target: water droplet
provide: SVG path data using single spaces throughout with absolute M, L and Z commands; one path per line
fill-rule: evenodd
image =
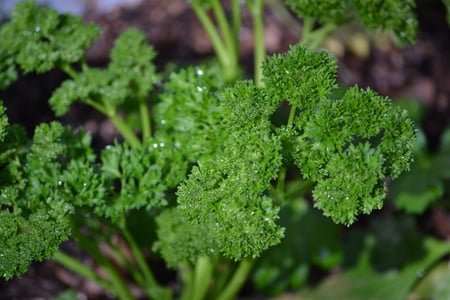
M 60 180 L 57 182 L 58 186 L 62 186 L 63 185 L 63 181 Z
M 161 142 L 159 145 L 159 147 L 164 147 L 165 145 L 165 143 Z
M 196 75 L 202 76 L 204 74 L 203 70 L 198 68 L 196 72 L 198 74 Z

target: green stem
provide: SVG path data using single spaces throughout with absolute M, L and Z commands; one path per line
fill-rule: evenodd
M 338 26 L 334 23 L 327 23 L 327 24 L 316 30 L 311 33 L 311 36 L 309 44 L 309 48 L 316 50 L 323 45 L 323 44 L 336 28 Z
M 300 45 L 308 46 L 310 42 L 311 35 L 312 29 L 313 31 L 314 20 L 311 18 L 305 18 L 303 21 L 303 27 L 301 39 Z
M 81 234 L 74 232 L 74 236 L 76 237 L 79 242 L 80 246 L 89 253 L 96 262 L 102 267 L 109 279 L 111 283 L 112 290 L 120 299 L 125 300 L 133 300 L 135 299 L 128 288 L 126 284 L 123 280 L 120 275 L 110 261 L 107 260 L 98 248 L 97 243 L 90 240 Z
M 131 249 L 132 252 L 141 271 L 144 276 L 146 284 L 148 285 L 150 289 L 159 289 L 161 288 L 158 284 L 146 261 L 144 256 L 142 253 L 140 248 L 133 237 L 126 228 L 122 228 L 121 231 Z
M 286 178 L 287 170 L 285 167 L 282 167 L 279 172 L 279 175 L 277 181 L 276 190 L 281 196 L 284 192 Z M 291 104 L 287 125 L 285 126 L 290 127 L 293 125 L 295 117 L 296 111 L 296 106 L 292 105 Z
M 119 249 L 114 245 L 109 243 L 110 250 L 112 255 L 113 255 L 114 260 L 122 267 L 129 271 L 136 282 L 139 285 L 145 290 L 146 290 L 147 284 L 145 280 L 137 267 L 126 257 L 121 249 Z
M 133 148 L 137 148 L 141 146 L 141 143 L 137 137 L 130 128 L 118 115 L 114 114 L 112 115 L 107 115 L 110 119 L 111 121 L 124 138 Z
M 239 59 L 239 44 L 240 40 L 241 22 L 241 7 L 240 0 L 232 0 L 231 3 L 232 23 L 234 42 L 236 59 L 237 63 Z
M 282 0 L 266 0 L 266 5 L 268 5 L 271 12 L 280 23 L 285 25 L 284 27 L 291 32 L 293 36 L 301 36 L 302 27 L 299 23 L 297 19 L 293 16 L 287 7 Z
M 248 6 L 252 15 L 254 36 L 254 81 L 257 86 L 262 86 L 262 67 L 263 63 L 266 53 L 264 37 L 263 11 L 263 0 L 254 0 L 252 4 Z
M 296 112 L 296 106 L 292 105 L 291 104 L 289 116 L 288 118 L 287 127 L 291 127 L 293 125 Z
M 212 276 L 213 266 L 210 257 L 199 257 L 196 263 L 194 273 L 194 279 L 192 300 L 200 300 L 204 299 L 208 289 Z
M 233 275 L 231 280 L 221 294 L 215 299 L 220 300 L 230 300 L 234 299 L 248 278 L 254 263 L 254 261 L 249 259 L 244 259 L 240 262 L 238 267 Z
M 73 68 L 70 64 L 63 64 L 59 66 L 61 67 L 60 68 L 66 73 L 73 79 L 76 79 L 78 76 L 78 72 L 74 69 Z
M 212 21 L 202 7 L 194 2 L 190 2 L 192 3 L 192 7 L 198 19 L 199 20 L 211 41 L 216 54 L 218 59 L 222 66 L 225 78 L 228 82 L 234 80 L 233 76 L 236 76 L 237 70 L 230 69 L 230 66 L 232 66 L 232 60 L 231 55 L 223 42 L 220 37 Z
M 143 140 L 146 140 L 151 137 L 151 126 L 148 108 L 145 102 L 145 98 L 144 98 L 139 101 L 139 107 L 141 119 Z
M 54 260 L 68 269 L 76 273 L 86 279 L 95 282 L 99 285 L 104 289 L 108 291 L 115 290 L 111 283 L 106 280 L 100 276 L 94 271 L 90 268 L 86 267 L 86 266 L 76 259 L 65 253 L 61 251 L 57 251 L 53 257 L 53 261 Z
M 282 167 L 279 172 L 279 175 L 277 180 L 276 191 L 281 195 L 284 193 L 285 183 L 287 171 L 286 167 Z
M 237 55 L 235 52 L 235 45 L 234 41 L 230 27 L 230 25 L 226 17 L 223 6 L 219 0 L 212 0 L 212 7 L 217 20 L 218 25 L 222 34 L 223 40 L 230 56 L 230 60 L 234 61 Z
M 191 266 L 187 263 L 183 263 L 180 267 L 179 271 L 181 279 L 183 283 L 183 287 L 181 297 L 180 295 L 180 300 L 191 300 L 193 292 L 193 272 Z

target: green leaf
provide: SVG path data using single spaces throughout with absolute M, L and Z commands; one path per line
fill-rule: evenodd
M 371 254 L 374 241 L 373 235 L 365 237 L 365 248 L 356 266 L 346 270 L 341 274 L 337 276 L 332 276 L 319 285 L 316 289 L 298 294 L 303 299 L 313 299 L 317 300 L 332 299 L 347 299 L 351 300 L 368 299 L 391 299 L 395 300 L 406 299 L 408 294 L 414 286 L 433 264 L 450 252 L 450 245 L 429 237 L 421 240 L 419 246 L 423 251 L 419 253 L 420 257 L 416 255 L 415 259 L 400 267 L 382 270 L 377 270 L 375 266 L 370 263 L 373 254 Z M 407 254 L 412 252 L 417 254 L 417 245 L 412 248 L 406 246 L 402 248 L 407 253 L 395 252 L 390 259 L 394 262 L 398 257 L 402 258 Z M 381 229 L 388 235 L 393 233 L 385 228 Z M 387 245 L 381 241 L 380 247 L 383 248 Z M 410 233 L 415 235 L 417 229 Z M 381 256 L 380 259 L 386 258 L 386 256 Z M 389 248 L 395 251 L 394 247 Z
M 278 243 L 283 234 L 283 230 L 275 222 L 278 218 L 277 214 L 278 210 L 264 193 L 270 187 L 270 180 L 275 177 L 281 162 L 281 157 L 279 153 L 280 145 L 278 140 L 271 136 L 253 131 L 243 135 L 237 135 L 228 140 L 223 154 L 213 161 L 202 162 L 199 166 L 194 168 L 186 184 L 180 187 L 177 194 L 180 210 L 189 223 L 196 224 L 211 223 L 210 231 L 213 236 L 219 250 L 227 256 L 237 259 L 245 257 L 256 257 L 264 250 L 270 246 Z
M 333 223 L 330 219 L 326 218 L 318 211 L 309 207 L 305 199 L 300 198 L 296 198 L 281 206 L 279 224 L 286 228 L 283 242 L 267 250 L 257 262 L 255 268 L 253 279 L 258 289 L 270 294 L 275 295 L 283 292 L 288 289 L 292 290 L 296 290 L 305 285 L 309 275 L 311 266 L 316 266 L 327 270 L 335 267 L 340 264 L 343 256 L 342 246 L 338 238 L 340 231 L 340 226 Z
M 450 273 L 448 270 L 448 262 L 442 262 L 423 275 L 424 276 L 416 286 L 413 290 L 408 297 L 412 299 L 443 299 L 447 298 L 450 293 L 450 285 L 447 283 L 450 282 Z
M 56 115 L 60 116 L 66 113 L 69 109 L 72 103 L 78 101 L 93 106 L 108 116 L 116 115 L 118 109 L 122 108 L 127 111 L 138 111 L 138 105 L 141 101 L 145 101 L 148 94 L 152 89 L 157 80 L 155 73 L 155 68 L 152 61 L 155 55 L 152 47 L 148 45 L 144 34 L 135 29 L 131 29 L 123 33 L 116 41 L 110 55 L 111 61 L 107 69 L 91 68 L 86 67 L 74 78 L 64 81 L 62 85 L 55 91 L 49 101 Z
M 66 148 L 58 142 L 63 133 L 62 126 L 56 123 L 48 125 L 41 125 L 36 129 L 33 142 L 27 155 L 23 156 L 22 151 L 18 151 L 18 147 L 25 147 L 21 131 L 15 129 L 8 131 L 6 138 L 2 143 L 2 151 L 8 151 L 9 155 L 3 157 L 0 180 L 1 195 L 0 200 L 0 275 L 7 279 L 25 272 L 31 262 L 45 259 L 51 257 L 63 241 L 67 239 L 70 230 L 68 217 L 73 211 L 73 207 L 62 198 L 58 190 L 58 183 L 55 179 L 60 171 L 58 160 L 63 154 Z M 15 135 L 9 138 L 10 134 Z
M 446 130 L 442 139 L 442 144 L 439 150 L 435 153 L 427 153 L 425 137 L 422 131 L 418 131 L 418 136 L 421 142 L 416 143 L 414 150 L 415 154 L 415 160 L 411 167 L 410 172 L 403 174 L 396 180 L 392 183 L 390 195 L 397 207 L 404 210 L 409 213 L 419 214 L 424 212 L 430 205 L 438 200 L 444 195 L 445 187 L 445 180 L 450 178 L 450 172 L 448 167 L 450 164 L 450 148 L 446 137 L 450 135 L 450 130 Z
M 153 86 L 156 82 L 155 67 L 152 61 L 155 58 L 156 54 L 151 46 L 149 46 L 145 34 L 135 29 L 129 29 L 120 35 L 117 39 L 110 55 L 111 61 L 108 67 L 109 70 L 117 76 L 126 77 L 129 83 L 136 90 L 131 95 L 135 93 L 138 97 L 142 98 L 148 95 Z
M 157 230 L 158 240 L 153 247 L 154 250 L 160 252 L 168 266 L 174 268 L 178 267 L 182 264 L 188 262 L 195 264 L 198 257 L 205 256 L 216 256 L 218 253 L 213 237 L 209 232 L 212 225 L 203 223 L 199 224 L 189 224 L 176 208 L 165 209 L 156 219 L 158 228 Z
M 55 11 L 47 7 L 39 6 L 33 1 L 23 1 L 16 6 L 11 15 L 11 20 L 0 28 L 0 38 L 2 41 L 0 48 L 0 52 L 7 57 L 14 57 L 15 62 L 26 72 L 34 71 L 40 73 L 48 71 L 56 67 L 61 66 L 79 61 L 84 55 L 85 51 L 95 38 L 99 35 L 99 31 L 98 27 L 92 24 L 85 25 L 81 18 L 69 15 L 60 15 Z M 12 79 L 13 71 L 10 67 L 8 76 Z
M 110 191 L 110 196 L 104 207 L 104 212 L 105 216 L 115 221 L 119 220 L 124 217 L 127 212 L 131 210 L 141 208 L 149 209 L 167 204 L 164 193 L 168 186 L 164 179 L 165 175 L 163 172 L 166 161 L 160 158 L 159 153 L 165 149 L 154 148 L 151 144 L 138 148 L 132 148 L 127 144 L 116 144 L 113 146 L 109 146 L 101 153 L 102 167 L 102 175 L 109 183 L 108 185 L 116 191 Z
M 380 28 L 386 30 L 394 32 L 401 43 L 402 42 L 410 43 L 415 40 L 418 23 L 415 13 L 415 0 L 404 0 L 400 1 L 394 0 L 374 0 L 368 1 L 350 0 L 358 16 L 363 22 L 366 27 L 373 30 Z
M 296 161 L 304 176 L 318 182 L 317 186 L 314 191 L 315 205 L 323 210 L 325 214 L 332 217 L 335 222 L 349 224 L 355 221 L 358 214 L 363 213 L 368 214 L 374 209 L 381 208 L 386 190 L 384 178 L 389 177 L 396 178 L 402 171 L 407 170 L 412 157 L 412 142 L 414 138 L 413 126 L 405 111 L 397 107 L 393 107 L 388 99 L 379 96 L 369 90 L 363 90 L 355 87 L 348 90 L 342 99 L 321 101 L 308 123 L 300 120 L 298 124 L 305 124 L 304 132 L 299 138 Z
M 221 148 L 222 135 L 221 131 L 218 127 L 218 124 L 222 118 L 220 105 L 221 98 L 218 92 L 224 83 L 218 72 L 214 72 L 214 68 L 198 67 L 190 67 L 175 73 L 171 73 L 169 80 L 164 86 L 164 93 L 160 96 L 161 100 L 155 107 L 155 136 L 166 141 L 172 141 L 176 148 L 184 155 L 186 160 L 191 163 L 195 163 L 200 157 L 206 157 L 217 151 Z
M 6 88 L 12 83 L 17 80 L 18 76 L 18 73 L 15 66 L 13 57 L 0 47 L 0 90 L 2 90 Z
M 333 0 L 324 0 L 320 1 L 308 0 L 285 0 L 284 2 L 298 15 L 303 18 L 312 18 L 322 23 L 331 22 L 336 22 L 344 18 L 347 12 L 348 8 L 347 1 Z
M 339 25 L 354 20 L 360 20 L 368 28 L 372 30 L 380 29 L 388 31 L 394 32 L 400 41 L 410 43 L 414 41 L 418 25 L 417 19 L 415 15 L 415 1 L 411 0 L 400 1 L 394 0 L 375 0 L 365 1 L 353 0 L 349 1 L 329 0 L 316 1 L 312 0 L 285 0 L 285 3 L 300 17 L 306 19 L 311 19 L 323 24 L 334 24 Z
M 312 51 L 304 47 L 296 46 L 292 46 L 287 54 L 283 55 L 272 55 L 263 65 L 263 80 L 267 94 L 267 98 L 262 103 L 270 102 L 277 107 L 283 101 L 287 100 L 298 109 L 305 123 L 314 112 L 319 102 L 323 99 L 329 98 L 333 90 L 337 88 L 336 78 L 337 74 L 337 67 L 336 60 L 328 53 L 324 51 L 318 52 Z
M 72 103 L 78 101 L 99 107 L 108 115 L 114 115 L 117 107 L 124 102 L 128 95 L 128 88 L 129 82 L 125 79 L 107 70 L 88 68 L 81 73 L 74 79 L 65 80 L 62 85 L 54 92 L 49 102 L 56 115 L 60 116 L 66 113 L 69 109 Z

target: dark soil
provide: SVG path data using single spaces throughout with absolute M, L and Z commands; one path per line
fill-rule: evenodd
M 418 1 L 417 10 L 420 26 L 417 42 L 413 45 L 399 49 L 391 45 L 382 49 L 373 46 L 368 57 L 361 57 L 347 50 L 340 59 L 340 81 L 345 84 L 357 84 L 363 87 L 369 86 L 381 94 L 397 99 L 407 98 L 419 101 L 425 108 L 425 117 L 422 122 L 428 141 L 430 151 L 436 150 L 439 146 L 441 134 L 448 124 L 450 111 L 450 63 L 449 59 L 450 39 L 450 27 L 446 22 L 445 9 L 439 1 Z M 196 63 L 213 54 L 211 45 L 192 11 L 185 0 L 146 0 L 139 6 L 118 9 L 105 15 L 99 15 L 94 12 L 87 13 L 85 18 L 100 25 L 104 32 L 88 53 L 88 60 L 92 64 L 101 66 L 107 64 L 109 51 L 115 38 L 128 27 L 135 27 L 145 32 L 158 53 L 157 64 L 161 69 L 169 62 L 186 63 Z M 94 284 L 83 280 L 53 262 L 49 261 L 34 264 L 24 276 L 7 282 L 0 280 L 0 299 L 48 299 L 71 287 L 80 292 L 80 299 L 107 299 L 111 297 Z M 52 91 L 64 78 L 62 73 L 55 71 L 39 76 L 31 74 L 24 76 L 7 90 L 0 92 L 0 96 L 5 102 L 11 122 L 25 124 L 30 133 L 37 124 L 55 119 L 53 114 L 46 102 Z M 61 121 L 76 126 L 83 126 L 93 133 L 98 147 L 112 141 L 116 134 L 113 127 L 100 115 L 85 107 L 76 105 Z M 268 52 L 285 52 L 288 46 L 298 40 L 297 27 L 283 23 L 268 10 L 265 21 Z M 247 14 L 242 32 L 241 51 L 242 63 L 248 70 L 252 70 L 252 46 L 251 21 Z M 433 231 L 442 238 L 450 238 L 450 214 L 444 210 L 430 213 L 430 218 L 436 219 Z

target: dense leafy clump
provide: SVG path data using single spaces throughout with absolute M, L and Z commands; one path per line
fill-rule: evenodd
M 155 68 L 152 61 L 155 56 L 153 48 L 147 44 L 145 35 L 134 28 L 124 32 L 116 41 L 110 55 L 111 60 L 108 68 L 104 69 L 84 67 L 83 73 L 75 74 L 71 80 L 66 80 L 53 94 L 49 101 L 56 114 L 59 116 L 65 114 L 69 109 L 71 104 L 76 101 L 80 101 L 95 107 L 104 113 L 109 116 L 115 115 L 118 108 L 129 110 L 137 107 L 140 101 L 144 101 L 156 82 Z
M 56 67 L 63 67 L 71 63 L 80 61 L 84 56 L 85 50 L 99 34 L 99 28 L 92 24 L 84 25 L 82 18 L 66 14 L 61 15 L 49 8 L 39 6 L 33 1 L 22 1 L 15 8 L 11 15 L 11 21 L 4 25 L 0 30 L 0 40 L 2 40 L 0 47 L 0 88 L 5 87 L 17 79 L 17 74 L 16 65 L 20 66 L 23 71 L 28 72 L 32 71 L 42 73 L 50 70 Z
M 222 150 L 205 159 L 200 159 L 198 165 L 194 167 L 188 179 L 178 190 L 177 225 L 181 227 L 180 216 L 185 220 L 184 226 L 208 226 L 210 238 L 204 238 L 206 244 L 202 246 L 202 239 L 198 240 L 197 247 L 215 249 L 227 256 L 236 259 L 258 256 L 262 251 L 279 242 L 283 235 L 283 229 L 277 225 L 278 209 L 270 195 L 273 181 L 277 180 L 280 170 L 289 166 L 287 162 L 294 161 L 303 176 L 317 183 L 313 193 L 316 206 L 338 223 L 352 224 L 359 215 L 380 208 L 386 192 L 384 177 L 395 177 L 408 168 L 411 157 L 411 142 L 414 138 L 413 126 L 403 110 L 391 106 L 390 101 L 369 90 L 350 88 L 341 99 L 333 99 L 332 92 L 336 86 L 336 63 L 326 52 L 311 52 L 300 46 L 294 47 L 285 55 L 277 55 L 268 59 L 264 67 L 264 87 L 258 87 L 248 81 L 239 82 L 221 92 L 220 107 L 222 118 L 218 128 L 222 135 Z M 294 112 L 285 125 L 274 126 L 271 120 L 278 107 L 287 102 Z M 176 260 L 175 253 L 171 257 L 168 248 L 161 246 L 166 257 Z M 167 226 L 168 219 L 164 218 L 159 221 Z M 183 235 L 187 235 L 188 229 L 180 229 Z M 161 241 L 166 238 L 160 235 Z
M 413 0 L 398 1 L 396 0 L 375 0 L 365 1 L 353 0 L 349 1 L 329 0 L 324 1 L 304 0 L 285 0 L 286 4 L 295 12 L 303 18 L 311 18 L 318 21 L 323 24 L 329 23 L 338 25 L 353 20 L 361 20 L 368 29 L 381 29 L 394 32 L 401 42 L 412 42 L 415 37 L 417 29 L 417 20 L 414 13 L 415 3 Z
M 158 239 L 152 248 L 160 252 L 170 267 L 175 267 L 188 262 L 194 265 L 200 257 L 254 258 L 283 239 L 284 230 L 279 221 L 280 204 L 284 199 L 284 184 L 288 170 L 300 178 L 314 182 L 314 204 L 337 223 L 352 224 L 359 216 L 381 207 L 386 192 L 385 177 L 396 177 L 407 168 L 411 160 L 411 142 L 414 138 L 413 126 L 405 112 L 371 91 L 353 87 L 337 100 L 333 94 L 336 89 L 337 62 L 325 51 L 315 52 L 299 46 L 292 47 L 286 55 L 275 55 L 265 60 L 262 82 L 240 81 L 228 86 L 213 68 L 191 67 L 172 73 L 159 89 L 153 89 L 160 81 L 153 64 L 155 53 L 143 34 L 133 29 L 124 32 L 117 40 L 111 52 L 109 65 L 103 69 L 88 67 L 83 59 L 83 53 L 98 33 L 98 27 L 83 24 L 79 18 L 58 14 L 29 0 L 16 7 L 11 22 L 0 28 L 0 39 L 7 41 L 0 46 L 0 87 L 4 87 L 16 78 L 18 67 L 27 72 L 44 72 L 58 66 L 70 76 L 52 95 L 50 104 L 58 116 L 64 115 L 75 101 L 90 105 L 107 116 L 124 138 L 95 153 L 91 147 L 91 136 L 81 131 L 67 128 L 56 122 L 38 125 L 30 144 L 20 126 L 9 126 L 4 109 L 0 106 L 0 271 L 5 279 L 22 273 L 32 261 L 50 258 L 73 231 L 79 241 L 108 270 L 109 265 L 88 238 L 78 234 L 82 229 L 89 232 L 94 223 L 124 237 L 135 256 L 139 248 L 127 230 L 126 217 L 136 211 L 156 217 Z M 344 22 L 356 12 L 369 27 L 373 23 L 395 30 L 406 23 L 382 23 L 397 13 L 407 11 L 411 6 L 391 5 L 389 1 L 379 2 L 376 7 L 386 8 L 386 14 L 371 17 L 358 3 L 329 1 L 322 2 L 298 1 L 305 10 L 300 11 L 322 22 Z M 142 254 L 137 254 L 135 262 L 143 267 L 142 277 L 134 271 L 137 281 L 155 282 L 148 274 Z M 289 117 L 278 119 L 277 114 L 287 108 Z M 405 39 L 411 39 L 413 24 L 405 32 Z M 218 0 L 210 3 L 217 10 Z M 325 18 L 325 10 L 331 19 Z
M 155 135 L 159 139 L 172 141 L 175 147 L 179 149 L 183 154 L 187 162 L 191 163 L 196 163 L 200 157 L 206 157 L 221 149 L 222 134 L 218 127 L 218 124 L 221 118 L 221 98 L 218 93 L 224 84 L 219 72 L 216 71 L 213 65 L 208 68 L 200 67 L 190 67 L 170 74 L 168 81 L 164 85 L 164 92 L 160 96 L 160 100 L 155 107 L 154 121 Z
M 8 279 L 17 274 L 24 272 L 32 261 L 49 258 L 70 233 L 68 216 L 74 211 L 70 201 L 74 196 L 67 197 L 67 191 L 61 188 L 63 177 L 62 175 L 68 152 L 77 149 L 68 150 L 69 141 L 76 145 L 75 141 L 78 137 L 64 135 L 64 128 L 57 123 L 43 124 L 36 128 L 32 144 L 28 152 L 23 151 L 27 148 L 24 131 L 18 126 L 5 127 L 1 130 L 7 134 L 1 139 L 1 163 L 0 176 L 1 180 L 0 211 L 0 269 L 2 276 Z

